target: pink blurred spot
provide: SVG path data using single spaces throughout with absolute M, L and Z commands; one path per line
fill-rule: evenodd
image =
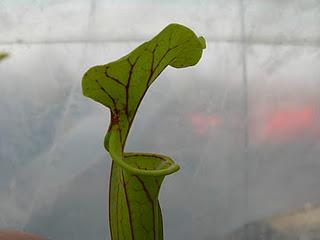
M 201 113 L 190 113 L 187 115 L 193 127 L 194 132 L 198 135 L 200 136 L 203 135 L 209 130 L 215 127 L 216 127 L 219 122 L 219 118 L 217 116 L 213 115 L 205 115 Z
M 264 137 L 268 137 L 287 138 L 299 136 L 299 134 L 305 133 L 308 129 L 309 130 L 313 129 L 316 125 L 316 113 L 313 107 L 307 106 L 300 109 L 294 109 L 276 112 L 272 113 L 269 119 L 267 119 L 266 124 L 263 130 Z

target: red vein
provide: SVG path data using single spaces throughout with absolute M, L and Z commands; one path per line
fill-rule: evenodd
M 125 183 L 124 176 L 122 171 L 121 169 L 122 179 L 124 181 L 122 181 L 125 194 L 125 197 L 128 210 L 128 214 L 129 218 L 131 234 L 132 240 L 136 239 L 134 237 L 133 225 L 132 227 L 133 222 L 132 221 L 131 210 L 128 197 L 127 188 Z
M 139 177 L 140 176 L 134 175 L 133 176 L 138 180 L 147 196 L 147 197 L 151 204 L 153 211 L 152 210 L 153 216 L 153 225 L 154 239 L 156 239 L 156 224 L 155 220 L 156 222 L 155 215 L 155 209 L 153 200 L 147 188 L 144 183 Z
M 132 77 L 133 69 L 135 66 L 135 65 L 140 57 L 141 56 L 138 56 L 135 61 L 134 63 L 131 63 L 129 58 L 127 59 L 130 65 L 129 73 L 128 77 L 127 84 L 125 87 L 126 91 L 126 97 L 125 112 L 128 118 L 129 118 L 129 113 L 128 109 L 129 101 L 129 89 Z
M 116 103 L 114 99 L 113 98 L 104 87 L 100 84 L 98 80 L 95 80 L 95 81 L 100 88 L 100 90 L 101 90 L 110 98 L 114 105 L 115 110 L 116 108 Z
M 105 76 L 110 79 L 123 86 L 124 87 L 126 87 L 126 85 L 120 81 L 120 80 L 108 74 L 107 70 L 109 69 L 107 67 L 104 72 Z

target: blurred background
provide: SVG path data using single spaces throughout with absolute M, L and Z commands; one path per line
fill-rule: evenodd
M 316 0 L 175 0 L 153 0 L 0 0 L 0 51 L 10 54 L 0 64 L 0 229 L 13 229 L 27 231 L 59 240 L 109 239 L 107 212 L 107 190 L 111 160 L 103 147 L 103 139 L 109 123 L 109 112 L 102 106 L 82 96 L 81 77 L 89 67 L 118 59 L 158 33 L 168 24 L 174 22 L 186 25 L 207 39 L 207 47 L 200 62 L 194 67 L 179 70 L 168 67 L 148 91 L 140 107 L 129 136 L 126 150 L 161 153 L 172 157 L 181 167 L 180 171 L 167 177 L 161 189 L 160 200 L 164 218 L 165 238 L 179 240 L 237 239 L 242 240 L 275 239 L 320 239 L 320 157 L 320 2 Z

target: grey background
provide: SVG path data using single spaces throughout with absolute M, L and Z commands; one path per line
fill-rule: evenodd
M 121 57 L 156 34 L 169 23 L 176 22 L 186 25 L 207 39 L 207 47 L 199 64 L 195 67 L 179 70 L 168 67 L 150 89 L 139 109 L 127 143 L 127 150 L 162 153 L 173 157 L 182 168 L 179 172 L 167 177 L 161 189 L 160 200 L 163 211 L 166 239 L 216 239 L 237 229 L 247 223 L 302 207 L 306 203 L 320 203 L 320 159 L 320 117 L 319 112 L 320 88 L 320 5 L 318 0 L 274 1 L 267 0 L 165 1 L 42 0 L 1 0 L 0 5 L 0 50 L 11 54 L 8 59 L 0 63 L 0 229 L 11 228 L 40 234 L 59 240 L 108 239 L 109 233 L 107 218 L 107 188 L 110 160 L 102 145 L 103 139 L 109 120 L 109 113 L 104 108 L 81 95 L 81 77 L 90 66 L 106 63 Z

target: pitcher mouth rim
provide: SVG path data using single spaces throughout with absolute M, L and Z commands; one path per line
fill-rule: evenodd
M 180 166 L 173 161 L 170 157 L 160 154 L 151 153 L 135 152 L 124 152 L 123 159 L 125 160 L 120 163 L 118 162 L 120 161 L 114 161 L 117 163 L 126 170 L 133 174 L 151 176 L 165 176 L 173 173 L 179 170 Z M 167 163 L 169 163 L 169 166 L 164 169 L 149 169 L 147 170 L 134 167 L 127 163 L 125 161 L 126 158 L 135 157 L 140 156 L 159 159 Z

